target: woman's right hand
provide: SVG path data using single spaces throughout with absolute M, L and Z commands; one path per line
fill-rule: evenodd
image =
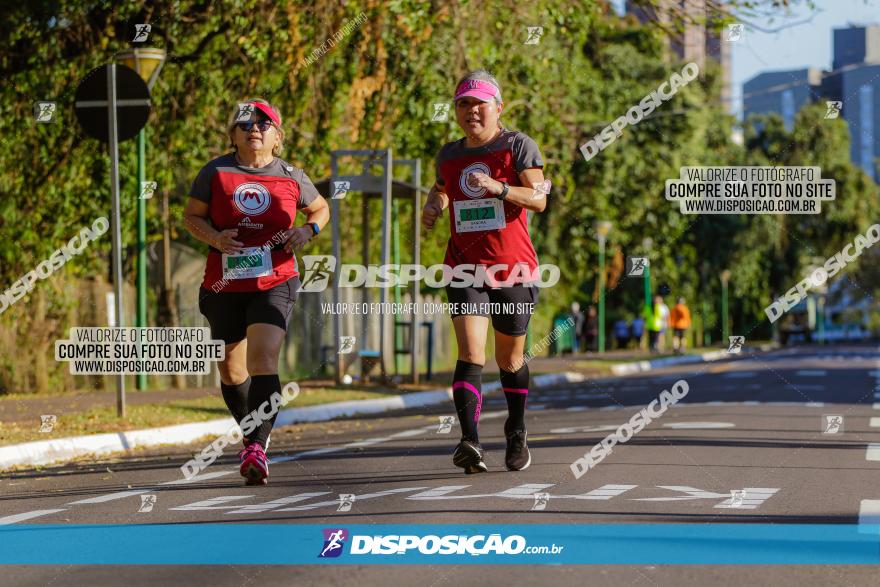
M 230 254 L 238 253 L 244 244 L 234 239 L 237 235 L 238 231 L 237 229 L 226 229 L 218 233 L 214 246 L 223 253 Z
M 439 204 L 433 201 L 428 201 L 423 208 L 421 222 L 426 229 L 431 229 L 442 213 L 443 209 Z

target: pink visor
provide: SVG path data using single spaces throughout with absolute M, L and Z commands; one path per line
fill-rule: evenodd
M 454 99 L 456 101 L 461 98 L 468 97 L 474 97 L 484 102 L 488 102 L 494 98 L 501 102 L 501 97 L 500 90 L 493 84 L 489 82 L 481 80 L 475 80 L 466 80 L 459 85 L 456 91 Z
M 261 112 L 268 116 L 271 121 L 275 124 L 279 126 L 281 125 L 281 119 L 277 112 L 269 106 L 265 104 L 258 102 L 248 102 Z

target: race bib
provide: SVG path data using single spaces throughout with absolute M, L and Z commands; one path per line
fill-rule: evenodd
M 503 202 L 495 198 L 472 200 L 459 200 L 453 202 L 453 209 L 456 232 L 459 233 L 503 229 L 506 225 Z
M 222 255 L 223 275 L 224 279 L 248 279 L 272 275 L 273 271 L 271 252 L 260 247 L 241 248 L 240 253 Z

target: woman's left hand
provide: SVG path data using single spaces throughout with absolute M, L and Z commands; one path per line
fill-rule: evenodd
M 314 233 L 313 229 L 309 226 L 305 226 L 303 227 L 299 227 L 288 230 L 284 240 L 284 250 L 289 253 L 293 254 L 294 249 L 298 249 L 310 241 Z
M 503 189 L 503 184 L 482 172 L 472 172 L 468 174 L 467 182 L 469 187 L 477 189 L 482 188 L 486 189 L 491 195 L 498 195 L 502 193 Z

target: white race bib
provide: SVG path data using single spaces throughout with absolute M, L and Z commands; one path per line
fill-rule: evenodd
M 506 223 L 503 202 L 496 198 L 484 198 L 473 200 L 458 200 L 453 202 L 453 209 L 456 233 L 495 230 L 506 227 Z
M 248 279 L 272 275 L 273 269 L 271 251 L 260 247 L 244 247 L 240 252 L 232 254 L 222 254 L 223 277 L 228 280 L 239 279 Z

